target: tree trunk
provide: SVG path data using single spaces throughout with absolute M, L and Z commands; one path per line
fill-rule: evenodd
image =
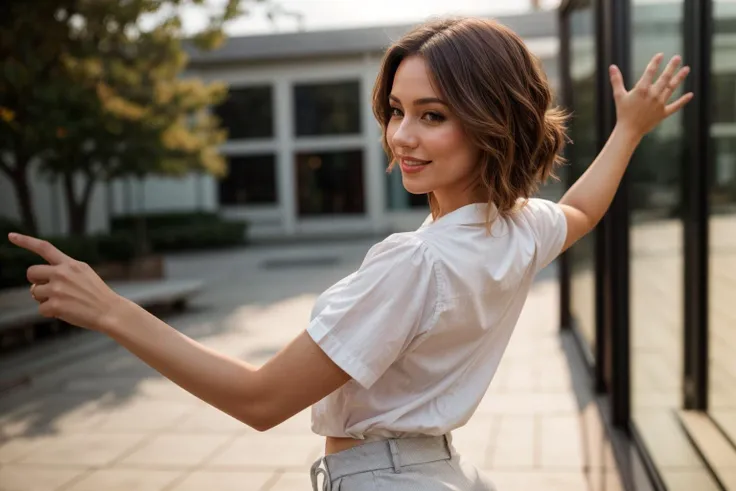
M 32 235 L 37 235 L 38 232 L 28 178 L 29 160 L 15 155 L 15 167 L 12 168 L 4 162 L 0 167 L 10 179 L 14 187 L 23 226 L 26 232 Z
M 77 236 L 84 235 L 87 231 L 87 223 L 89 203 L 93 187 L 95 180 L 94 176 L 88 174 L 85 181 L 81 199 L 77 202 L 74 186 L 74 175 L 71 173 L 64 173 L 63 179 L 68 216 L 70 235 Z

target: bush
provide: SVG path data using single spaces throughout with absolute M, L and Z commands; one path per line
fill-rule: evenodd
M 240 245 L 244 243 L 247 229 L 247 222 L 224 220 L 216 212 L 185 212 L 167 212 L 138 215 L 129 215 L 114 217 L 111 221 L 111 228 L 118 233 L 128 232 L 135 239 L 137 231 L 137 220 L 143 218 L 146 228 L 145 235 L 152 252 L 183 251 Z
M 135 231 L 138 219 L 143 218 L 147 230 L 152 230 L 161 228 L 185 226 L 197 224 L 203 224 L 223 221 L 216 212 L 202 212 L 198 211 L 194 212 L 187 211 L 179 212 L 169 212 L 149 213 L 142 215 L 124 215 L 111 218 L 110 223 L 111 230 L 116 231 Z
M 240 245 L 244 243 L 247 226 L 246 222 L 224 221 L 218 222 L 202 223 L 176 227 L 167 227 L 149 231 L 148 239 L 153 251 L 158 252 L 191 250 Z
M 244 244 L 248 223 L 240 221 L 225 221 L 213 213 L 168 213 L 146 216 L 147 236 L 152 252 L 158 253 L 226 247 Z M 114 219 L 116 228 L 112 233 L 78 237 L 43 237 L 69 256 L 92 265 L 108 262 L 123 262 L 131 260 L 136 256 L 135 217 L 127 216 Z M 0 288 L 27 285 L 26 271 L 31 265 L 44 263 L 43 258 L 6 242 L 0 242 Z M 0 218 L 0 229 L 6 234 L 12 231 L 24 233 L 23 229 L 19 224 L 7 219 Z

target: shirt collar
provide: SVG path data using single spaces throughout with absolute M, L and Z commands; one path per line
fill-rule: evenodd
M 474 225 L 485 224 L 488 210 L 491 206 L 491 218 L 494 219 L 494 213 L 496 209 L 495 205 L 486 203 L 471 203 L 444 215 L 436 220 L 433 220 L 431 214 L 425 221 L 420 228 L 423 228 L 442 225 Z

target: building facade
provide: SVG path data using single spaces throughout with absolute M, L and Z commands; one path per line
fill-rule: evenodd
M 90 231 L 105 230 L 110 216 L 148 211 L 191 210 L 218 210 L 226 217 L 247 219 L 251 225 L 249 234 L 256 238 L 383 233 L 415 227 L 425 218 L 428 210 L 426 197 L 409 195 L 403 188 L 399 171 L 387 175 L 387 161 L 380 142 L 380 131 L 371 111 L 371 93 L 385 47 L 413 26 L 406 25 L 230 38 L 222 48 L 213 52 L 190 51 L 190 60 L 185 76 L 199 77 L 207 81 L 225 81 L 231 89 L 227 101 L 214 109 L 229 131 L 229 139 L 220 149 L 228 159 L 229 175 L 222 180 L 206 175 L 191 175 L 181 179 L 151 178 L 144 181 L 121 180 L 95 188 L 90 213 Z M 552 86 L 557 87 L 559 39 L 556 12 L 548 11 L 497 18 L 517 32 L 542 62 Z M 64 234 L 66 217 L 60 184 L 47 182 L 33 173 L 33 192 L 41 233 Z M 11 187 L 0 175 L 0 210 L 12 217 L 19 216 Z
M 679 53 L 692 70 L 682 91 L 694 91 L 695 97 L 686 108 L 666 120 L 639 145 L 611 209 L 596 230 L 562 255 L 561 306 L 563 328 L 571 329 L 587 362 L 617 449 L 617 463 L 626 477 L 627 489 L 736 489 L 736 312 L 731 308 L 736 300 L 736 3 L 726 0 L 568 0 L 560 8 L 562 96 L 573 115 L 570 130 L 568 185 L 581 175 L 599 152 L 616 122 L 607 66 L 614 63 L 622 68 L 628 89 L 636 82 L 654 53 L 663 52 L 666 60 Z

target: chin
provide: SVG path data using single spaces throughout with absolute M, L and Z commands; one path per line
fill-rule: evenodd
M 425 184 L 423 184 L 418 182 L 410 177 L 403 176 L 402 182 L 405 190 L 411 194 L 418 195 L 429 194 L 433 189 Z

